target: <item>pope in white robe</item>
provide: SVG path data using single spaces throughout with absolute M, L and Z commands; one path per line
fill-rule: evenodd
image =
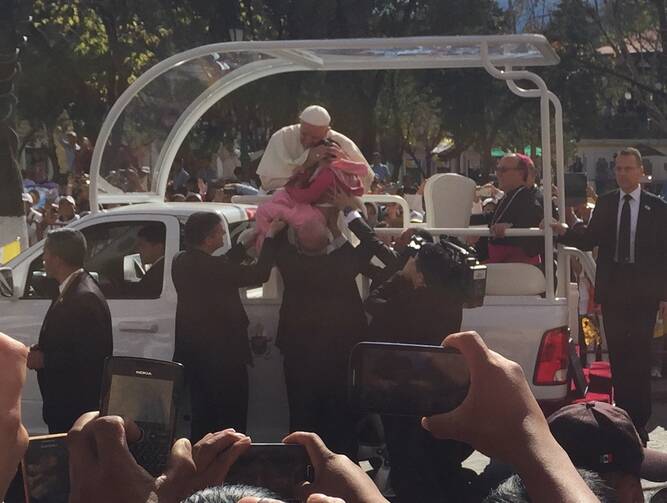
M 333 130 L 329 127 L 330 117 L 327 110 L 320 106 L 314 105 L 306 108 L 300 115 L 300 123 L 284 127 L 273 134 L 268 143 L 257 170 L 264 190 L 268 192 L 282 187 L 297 170 L 310 167 L 317 163 L 324 156 L 345 158 L 355 161 L 365 163 L 368 168 L 367 175 L 363 178 L 364 188 L 368 191 L 374 175 L 366 159 L 353 141 L 344 135 Z M 319 144 L 326 138 L 332 140 L 340 146 L 328 146 Z

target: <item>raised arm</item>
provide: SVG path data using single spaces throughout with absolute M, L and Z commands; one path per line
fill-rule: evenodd
M 463 403 L 452 412 L 421 419 L 423 426 L 437 438 L 459 440 L 470 444 L 484 454 L 501 459 L 511 464 L 522 478 L 532 501 L 547 503 L 585 503 L 598 501 L 576 470 L 569 458 L 551 434 L 547 422 L 530 389 L 520 366 L 489 349 L 475 331 L 449 335 L 444 341 L 443 346 L 456 348 L 463 354 L 470 371 L 470 389 Z
M 260 255 L 256 263 L 245 265 L 232 262 L 225 257 L 215 273 L 221 283 L 229 284 L 238 287 L 244 287 L 262 284 L 268 280 L 273 266 L 276 260 L 277 244 L 276 236 L 285 228 L 286 224 L 282 221 L 278 220 L 274 220 L 271 225 L 262 244 Z

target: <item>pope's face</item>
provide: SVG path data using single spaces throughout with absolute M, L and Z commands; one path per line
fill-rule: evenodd
M 329 126 L 316 126 L 304 122 L 300 122 L 300 142 L 304 148 L 311 148 L 315 146 L 325 139 L 329 130 Z

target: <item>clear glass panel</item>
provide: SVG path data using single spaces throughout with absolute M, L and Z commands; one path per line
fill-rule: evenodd
M 480 55 L 480 41 L 488 42 L 492 61 L 498 65 L 532 66 L 554 64 L 559 60 L 544 37 L 527 35 L 500 39 L 496 37 L 436 37 L 432 39 L 380 41 L 376 39 L 353 41 L 305 41 L 255 42 L 252 49 L 218 53 L 212 48 L 209 54 L 177 64 L 145 86 L 128 104 L 116 122 L 103 151 L 97 180 L 99 193 L 123 195 L 146 194 L 162 197 L 157 186 L 161 170 L 168 170 L 173 166 L 158 166 L 160 153 L 174 125 L 183 112 L 204 92 L 234 71 L 245 65 L 262 60 L 284 57 L 296 63 L 321 62 L 322 66 L 315 64 L 312 68 L 316 70 L 331 68 L 339 70 L 369 69 L 469 67 L 482 66 Z M 224 52 L 225 43 L 215 47 Z M 391 44 L 391 47 L 379 47 L 383 43 Z M 359 43 L 358 47 L 351 46 L 350 42 Z
M 182 113 L 200 94 L 237 68 L 267 57 L 263 54 L 251 52 L 213 53 L 175 66 L 146 85 L 128 104 L 118 119 L 112 130 L 101 159 L 99 186 L 99 193 L 127 194 L 132 193 L 155 193 L 159 170 L 172 168 L 169 166 L 156 166 L 160 152 L 172 128 Z
M 348 59 L 365 58 L 409 59 L 414 57 L 453 60 L 460 58 L 480 58 L 480 44 L 463 43 L 459 44 L 439 44 L 435 43 L 428 45 L 420 45 L 389 48 L 361 48 L 339 49 L 317 49 L 312 52 L 325 60 L 329 58 L 338 59 L 342 57 Z M 539 58 L 543 56 L 541 51 L 531 43 L 489 43 L 489 52 L 492 58 L 498 57 L 507 58 Z

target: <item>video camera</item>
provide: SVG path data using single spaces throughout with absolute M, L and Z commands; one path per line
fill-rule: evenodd
M 463 304 L 465 308 L 479 307 L 483 305 L 486 288 L 486 281 L 487 269 L 486 265 L 480 264 L 474 253 L 454 238 L 446 236 L 441 236 L 438 244 L 445 250 L 451 260 L 452 273 L 463 296 Z M 430 242 L 421 235 L 414 235 L 406 247 L 405 254 L 409 257 L 416 257 L 423 245 Z

